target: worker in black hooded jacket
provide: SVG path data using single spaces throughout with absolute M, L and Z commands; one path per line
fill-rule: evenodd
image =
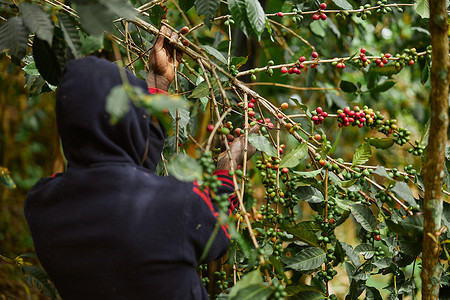
M 31 190 L 26 200 L 25 213 L 33 238 L 36 252 L 40 261 L 57 288 L 63 300 L 114 299 L 209 299 L 196 270 L 201 254 L 216 225 L 218 213 L 208 191 L 202 190 L 194 183 L 182 182 L 171 176 L 161 177 L 154 174 L 164 143 L 164 130 L 153 122 L 146 111 L 130 102 L 130 110 L 117 124 L 111 125 L 109 116 L 105 109 L 106 98 L 113 87 L 123 83 L 117 66 L 105 60 L 93 57 L 68 62 L 57 91 L 56 104 L 57 125 L 65 156 L 68 162 L 66 171 L 40 180 Z M 150 72 L 147 83 L 126 72 L 128 83 L 145 92 L 167 92 L 174 75 L 174 64 L 180 63 L 181 55 L 175 58 L 167 38 L 178 39 L 178 34 L 163 27 L 150 56 Z M 222 225 L 204 261 L 208 262 L 223 256 L 230 244 L 227 228 Z M 219 161 L 217 174 L 222 182 L 218 194 L 235 192 L 232 181 L 228 175 L 229 161 L 225 158 Z M 231 145 L 235 166 L 242 162 L 242 140 L 238 139 Z M 249 157 L 255 152 L 254 148 L 249 144 Z

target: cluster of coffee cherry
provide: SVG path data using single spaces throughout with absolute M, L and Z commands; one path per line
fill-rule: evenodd
M 313 14 L 313 17 L 312 17 L 314 21 L 319 20 L 324 20 L 324 22 L 327 18 L 326 14 L 321 11 L 324 10 L 328 7 L 327 6 L 325 3 L 321 3 L 319 6 L 319 11 L 318 9 L 317 13 Z
M 376 115 L 374 111 L 366 106 L 361 109 L 355 105 L 352 111 L 349 107 L 346 107 L 337 111 L 338 115 L 338 127 L 347 127 L 350 125 L 357 126 L 361 128 L 366 124 L 372 124 L 376 118 Z

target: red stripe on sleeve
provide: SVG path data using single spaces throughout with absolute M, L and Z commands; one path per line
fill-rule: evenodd
M 167 91 L 161 90 L 157 88 L 148 87 L 148 90 L 150 94 L 162 94 L 166 95 L 169 93 L 165 92 Z

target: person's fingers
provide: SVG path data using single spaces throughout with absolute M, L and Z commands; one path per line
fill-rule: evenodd
M 156 41 L 154 45 L 155 50 L 158 49 L 162 49 L 164 45 L 165 36 L 168 29 L 170 31 L 167 27 L 163 25 L 160 30 L 160 34 L 158 36 Z

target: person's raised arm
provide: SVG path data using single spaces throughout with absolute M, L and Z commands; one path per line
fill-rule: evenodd
M 174 48 L 169 40 L 169 37 L 172 42 L 177 42 L 179 37 L 177 32 L 173 32 L 168 28 L 163 25 L 151 51 L 150 50 L 149 65 L 149 72 L 146 80 L 148 87 L 158 89 L 167 92 L 172 81 L 173 81 L 175 74 L 175 69 L 181 61 L 183 53 L 177 50 L 176 53 L 176 57 L 174 60 Z M 183 27 L 180 31 L 181 34 L 185 34 L 189 31 L 188 27 Z M 188 43 L 182 42 L 186 45 Z

